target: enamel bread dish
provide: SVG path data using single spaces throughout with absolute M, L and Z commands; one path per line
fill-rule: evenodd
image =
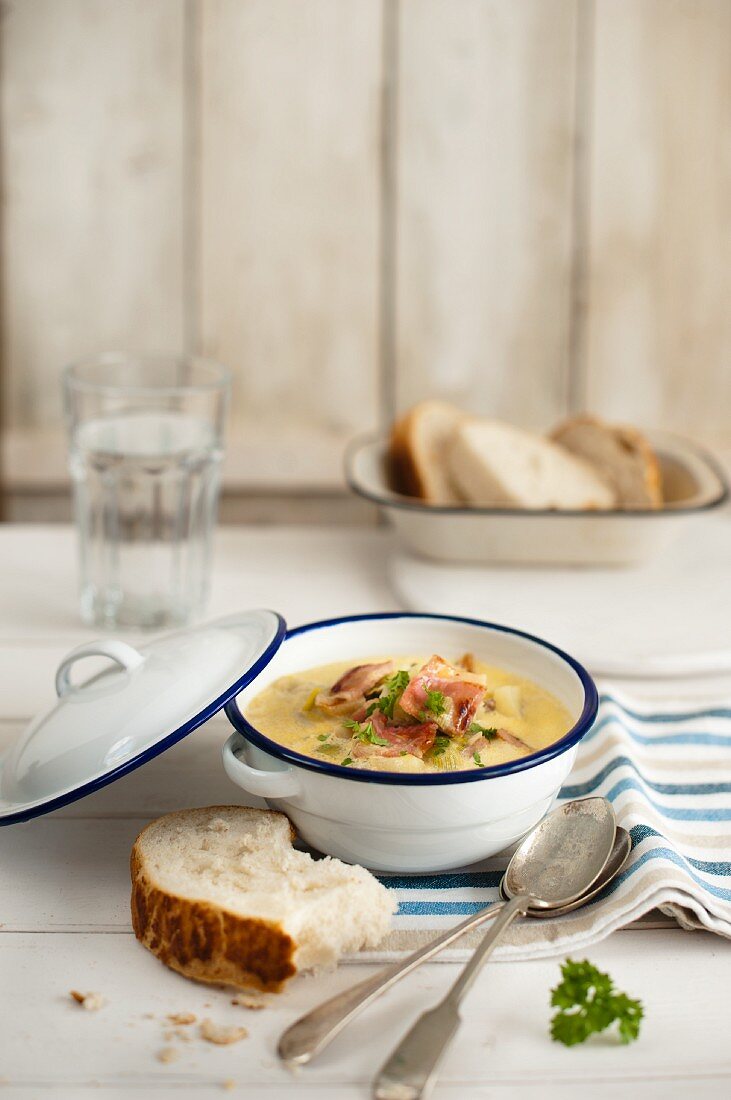
M 646 433 L 661 466 L 664 506 L 653 509 L 612 509 L 604 511 L 530 510 L 516 508 L 429 504 L 394 491 L 390 472 L 388 440 L 370 437 L 353 442 L 345 458 L 346 479 L 353 492 L 382 507 L 405 545 L 415 554 L 445 562 L 480 564 L 499 563 L 609 565 L 626 565 L 651 560 L 700 516 L 722 505 L 729 495 L 723 471 L 710 456 L 682 438 L 663 432 Z

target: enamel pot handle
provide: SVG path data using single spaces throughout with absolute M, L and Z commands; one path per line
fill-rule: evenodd
M 295 771 L 289 765 L 283 769 L 274 771 L 262 770 L 252 767 L 237 756 L 235 751 L 236 747 L 241 745 L 241 736 L 237 733 L 233 733 L 226 742 L 222 752 L 224 769 L 231 780 L 250 794 L 266 798 L 278 798 L 291 796 L 300 793 L 300 781 Z
M 131 671 L 141 665 L 145 658 L 138 650 L 128 644 L 118 640 L 111 639 L 97 641 L 81 645 L 73 650 L 63 659 L 56 672 L 55 684 L 57 695 L 61 697 L 74 690 L 84 690 L 74 687 L 70 680 L 70 671 L 75 662 L 88 656 L 102 656 L 110 658 L 124 670 Z

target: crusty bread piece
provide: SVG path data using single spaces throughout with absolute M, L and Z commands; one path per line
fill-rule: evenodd
M 437 400 L 426 400 L 417 404 L 393 425 L 390 443 L 390 455 L 395 487 L 400 492 L 436 504 L 460 503 L 462 499 L 451 479 L 446 458 L 446 451 L 451 442 L 456 427 L 464 418 L 464 414 L 453 405 Z
M 530 509 L 609 509 L 615 504 L 615 493 L 591 466 L 545 438 L 498 421 L 483 419 L 470 419 L 463 422 L 456 428 L 454 439 L 448 452 L 448 461 L 452 477 L 469 503 L 476 505 L 516 507 Z
M 291 847 L 294 834 L 287 817 L 277 812 L 232 806 L 216 806 L 175 812 L 153 821 L 138 836 L 131 852 L 132 922 L 136 937 L 165 964 L 186 976 L 201 981 L 276 992 L 295 972 L 334 965 L 342 953 L 376 945 L 388 930 L 395 906 L 392 895 L 366 869 L 329 858 L 318 860 Z
M 571 452 L 589 462 L 614 489 L 619 507 L 631 508 L 658 508 L 663 503 L 660 465 L 650 444 L 642 434 L 632 427 L 609 425 L 596 417 L 584 415 L 572 418 L 555 428 L 551 434 L 552 439 Z

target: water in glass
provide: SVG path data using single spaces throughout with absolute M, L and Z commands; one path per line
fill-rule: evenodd
M 222 449 L 214 428 L 205 420 L 186 413 L 162 410 L 124 413 L 92 419 L 77 425 L 71 436 L 71 464 L 81 555 L 81 609 L 84 620 L 104 627 L 127 626 L 157 628 L 183 623 L 200 612 L 205 604 L 210 570 L 211 536 L 216 510 Z

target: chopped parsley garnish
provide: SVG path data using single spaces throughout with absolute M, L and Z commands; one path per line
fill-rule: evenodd
M 385 681 L 385 693 L 367 708 L 366 712 L 369 717 L 377 707 L 387 719 L 393 719 L 395 707 L 410 681 L 409 673 L 405 670 L 399 670 Z
M 451 743 L 450 738 L 444 735 L 437 735 L 435 738 L 434 745 L 432 751 L 432 756 L 440 756 L 444 753 Z
M 329 736 L 329 734 L 321 734 L 317 736 L 318 741 L 323 742 L 327 741 Z
M 437 718 L 444 714 L 447 708 L 447 704 L 445 696 L 441 691 L 435 690 L 427 689 L 426 694 L 425 711 Z
M 347 728 L 351 730 L 356 738 L 363 742 L 381 746 L 385 746 L 389 744 L 387 740 L 377 736 L 371 721 L 362 726 L 358 722 L 351 719 L 346 719 L 343 724 Z
M 481 734 L 488 741 L 495 739 L 497 736 L 497 728 L 488 728 L 481 726 L 479 723 L 473 722 L 468 727 L 468 733 Z
M 473 759 L 475 763 L 479 766 L 482 766 L 482 761 L 479 752 L 475 751 L 473 754 Z
M 351 764 L 352 764 L 352 759 L 351 757 L 347 757 L 341 761 L 341 765 L 343 766 L 347 766 Z
M 617 1020 L 620 1042 L 628 1043 L 638 1038 L 643 1009 L 641 1002 L 616 991 L 609 975 L 600 971 L 586 960 L 579 962 L 569 959 L 561 966 L 562 982 L 552 990 L 551 1005 L 560 1009 L 551 1019 L 551 1035 L 553 1039 L 569 1046 L 584 1042 L 591 1034 L 603 1031 Z

